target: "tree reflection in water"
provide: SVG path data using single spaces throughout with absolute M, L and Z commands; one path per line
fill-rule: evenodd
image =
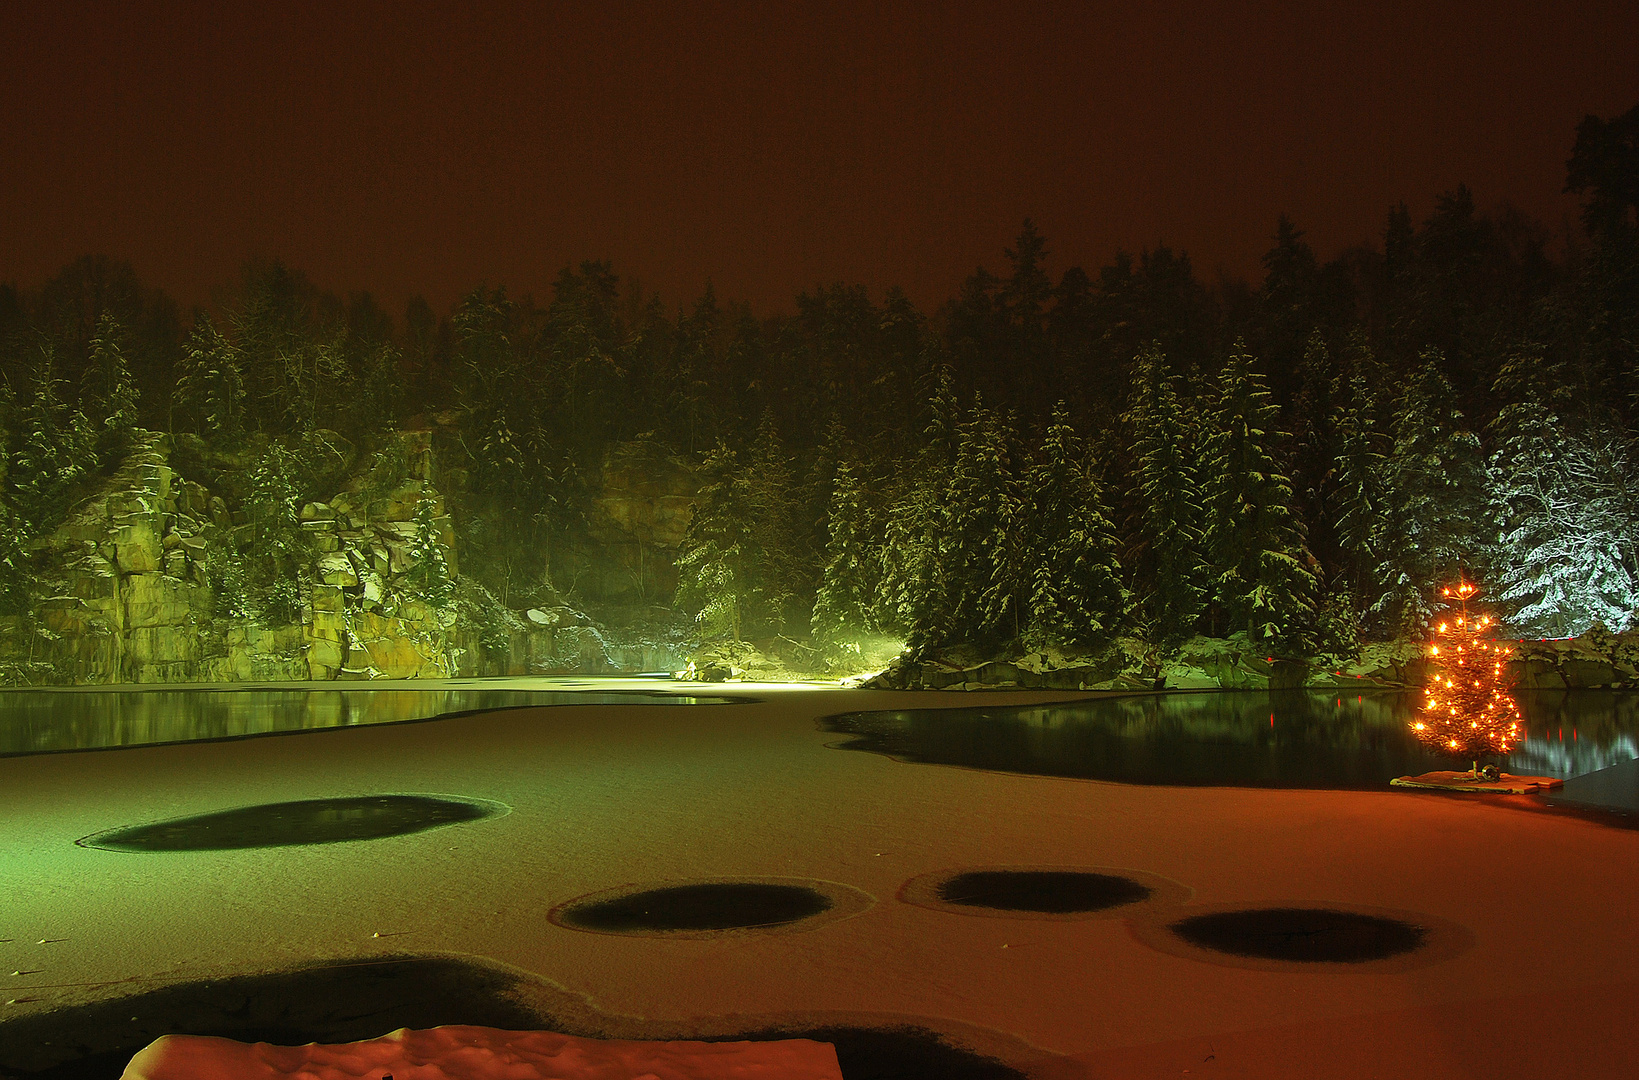
M 1446 760 L 1423 749 L 1407 724 L 1420 702 L 1413 692 L 1348 695 L 1292 691 L 1180 693 L 1111 698 L 1042 706 L 949 708 L 844 714 L 822 720 L 823 729 L 855 736 L 838 747 L 883 753 L 902 760 L 1036 774 L 1151 784 L 1376 789 L 1396 776 L 1450 767 Z M 1580 775 L 1639 756 L 1639 695 L 1623 692 L 1521 692 L 1528 736 L 1507 761 L 1510 771 L 1562 776 Z
M 112 691 L 0 690 L 0 756 L 72 750 L 149 745 L 422 720 L 478 712 L 529 707 L 586 704 L 682 705 L 744 701 L 740 698 L 678 695 L 656 689 L 548 690 L 358 687 L 350 689 L 277 689 Z

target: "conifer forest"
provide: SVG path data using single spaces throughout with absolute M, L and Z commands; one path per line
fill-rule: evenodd
M 300 507 L 322 497 L 311 432 L 329 432 L 364 450 L 386 447 L 394 430 L 430 429 L 462 571 L 513 610 L 576 595 L 598 472 L 612 448 L 637 446 L 691 468 L 698 487 L 665 591 L 642 599 L 688 616 L 700 641 L 789 637 L 822 650 L 877 635 L 925 652 L 957 645 L 1097 648 L 1122 635 L 1164 645 L 1196 635 L 1243 635 L 1275 656 L 1346 656 L 1361 642 L 1420 632 L 1439 583 L 1461 574 L 1479 581 L 1509 634 L 1543 638 L 1633 627 L 1639 607 L 1639 219 L 1639 109 L 1578 127 L 1565 179 L 1584 211 L 1565 236 L 1510 209 L 1482 210 L 1467 187 L 1444 192 L 1420 221 L 1401 204 L 1387 210 L 1377 241 L 1321 262 L 1294 220 L 1270 222 L 1261 281 L 1208 280 L 1185 253 L 1161 246 L 1078 267 L 1027 219 L 1011 245 L 936 308 L 839 282 L 798 295 L 792 313 L 763 317 L 710 289 L 688 300 L 648 295 L 604 261 L 565 267 L 548 297 L 513 296 L 500 282 L 476 286 L 447 313 L 413 299 L 404 311 L 384 311 L 366 291 L 334 296 L 279 261 L 253 263 L 213 309 L 184 312 L 116 258 L 84 257 L 44 283 L 0 286 L 0 614 L 24 617 L 38 601 L 37 544 L 146 432 L 168 432 L 177 459 L 223 493 L 240 527 L 236 548 L 209 568 L 218 604 L 252 620 L 292 608 L 302 576 Z M 441 604 L 454 589 L 432 546 L 421 560 L 424 593 Z

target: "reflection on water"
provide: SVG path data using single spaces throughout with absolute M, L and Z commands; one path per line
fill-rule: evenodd
M 747 700 L 740 698 L 676 695 L 654 690 L 539 690 L 454 688 L 424 689 L 357 688 L 353 689 L 96 691 L 0 690 L 0 756 L 71 750 L 135 746 L 408 721 L 465 713 L 538 706 L 582 704 L 720 704 Z
M 1291 692 L 1170 694 L 1114 698 L 1041 706 L 909 710 L 846 714 L 821 720 L 822 728 L 855 736 L 839 747 L 877 752 L 903 760 L 1045 775 L 1151 784 L 1377 789 L 1395 776 L 1467 766 L 1427 752 L 1408 729 L 1419 699 L 1414 693 L 1345 697 L 1295 690 Z M 1592 772 L 1639 756 L 1639 693 L 1583 691 L 1519 693 L 1528 738 L 1505 761 L 1509 772 L 1568 777 Z

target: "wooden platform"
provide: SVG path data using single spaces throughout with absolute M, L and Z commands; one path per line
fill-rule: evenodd
M 1528 794 L 1543 792 L 1562 787 L 1565 781 L 1558 778 L 1534 776 L 1525 777 L 1502 773 L 1497 780 L 1478 780 L 1469 771 L 1435 771 L 1415 776 L 1401 776 L 1390 781 L 1392 786 L 1417 789 L 1490 793 Z

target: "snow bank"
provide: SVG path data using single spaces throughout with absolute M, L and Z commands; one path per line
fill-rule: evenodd
M 121 1080 L 279 1080 L 298 1076 L 306 1080 L 522 1080 L 842 1080 L 834 1046 L 802 1039 L 761 1042 L 734 1042 L 594 1040 L 541 1031 L 508 1031 L 476 1026 L 449 1025 L 423 1030 L 401 1029 L 379 1038 L 355 1043 L 286 1047 L 201 1036 L 165 1035 L 138 1053 L 126 1068 Z

